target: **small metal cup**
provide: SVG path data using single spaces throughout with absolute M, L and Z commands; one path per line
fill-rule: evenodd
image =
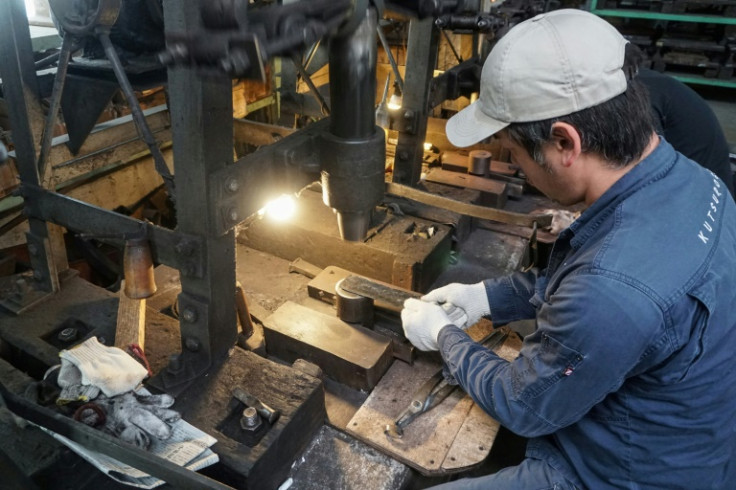
M 468 158 L 468 173 L 480 176 L 488 176 L 490 171 L 490 167 L 492 156 L 491 152 L 484 150 L 474 150 L 469 153 Z

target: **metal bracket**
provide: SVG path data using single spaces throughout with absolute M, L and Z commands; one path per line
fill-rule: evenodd
M 210 190 L 216 201 L 216 233 L 223 234 L 262 208 L 270 198 L 277 197 L 274 193 L 280 191 L 285 193 L 298 191 L 306 185 L 318 179 L 320 167 L 319 160 L 319 151 L 316 140 L 326 129 L 330 118 L 326 118 L 300 131 L 289 135 L 283 139 L 259 150 L 214 173 L 212 177 Z
M 209 305 L 205 302 L 185 293 L 181 293 L 178 297 L 178 303 L 181 335 L 182 351 L 171 356 L 169 365 L 148 382 L 153 386 L 176 397 L 182 392 L 196 379 L 207 371 L 212 366 L 212 355 L 208 338 L 200 338 L 200 334 L 208 334 L 207 324 Z
M 401 110 L 390 112 L 390 129 L 409 134 L 416 134 L 419 126 L 419 114 L 410 109 L 402 109 Z
M 83 231 L 96 236 L 120 236 L 130 233 L 139 233 L 142 226 L 146 226 L 152 246 L 152 252 L 156 261 L 178 269 L 186 276 L 200 278 L 204 276 L 206 264 L 204 257 L 205 251 L 204 240 L 199 236 L 186 234 L 160 227 L 79 201 L 59 193 L 52 192 L 30 184 L 22 184 L 20 193 L 25 199 L 25 215 L 62 226 L 71 230 Z

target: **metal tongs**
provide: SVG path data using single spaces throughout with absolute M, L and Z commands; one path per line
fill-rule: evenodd
M 443 370 L 439 370 L 420 387 L 414 394 L 409 404 L 406 408 L 399 416 L 394 423 L 387 425 L 384 431 L 387 436 L 394 438 L 402 438 L 405 427 L 422 414 L 427 412 L 438 405 L 452 393 L 457 386 L 450 383 L 443 374 Z M 487 348 L 491 350 L 503 344 L 508 336 L 508 329 L 497 329 L 479 342 Z

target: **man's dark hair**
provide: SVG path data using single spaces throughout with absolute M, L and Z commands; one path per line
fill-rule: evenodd
M 544 165 L 542 146 L 550 141 L 553 122 L 561 121 L 570 124 L 576 128 L 580 134 L 583 153 L 594 153 L 600 155 L 614 168 L 620 168 L 639 160 L 649 142 L 654 129 L 647 89 L 637 79 L 629 80 L 627 91 L 606 102 L 568 115 L 545 120 L 525 123 L 512 123 L 506 129 L 511 140 L 522 146 L 537 163 Z

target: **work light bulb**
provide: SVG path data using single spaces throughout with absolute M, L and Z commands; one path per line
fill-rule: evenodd
M 402 100 L 401 96 L 394 93 L 389 99 L 387 106 L 389 110 L 396 110 L 401 109 L 402 105 Z
M 286 221 L 294 215 L 296 208 L 296 203 L 293 197 L 289 195 L 284 194 L 268 203 L 264 208 L 264 213 L 270 219 L 277 221 Z

